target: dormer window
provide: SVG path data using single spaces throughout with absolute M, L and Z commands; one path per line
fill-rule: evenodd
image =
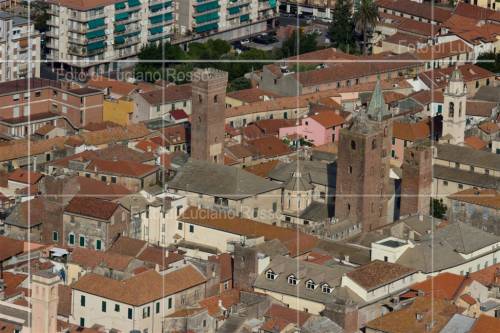
M 325 283 L 325 284 L 322 285 L 322 292 L 328 294 L 330 294 L 333 290 L 333 288 L 329 286 L 329 285 Z
M 288 284 L 293 285 L 297 285 L 298 281 L 296 277 L 292 274 L 293 275 L 288 276 Z
M 276 273 L 271 270 L 268 270 L 266 273 L 266 278 L 270 280 L 274 280 L 279 276 Z
M 308 280 L 306 283 L 306 288 L 310 290 L 314 290 L 315 289 L 317 285 L 316 284 L 313 280 Z

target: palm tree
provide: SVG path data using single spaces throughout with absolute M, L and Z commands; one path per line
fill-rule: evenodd
M 371 0 L 360 0 L 355 13 L 354 18 L 356 31 L 360 31 L 363 36 L 363 54 L 367 55 L 367 31 L 375 26 L 379 20 L 379 14 L 377 5 Z

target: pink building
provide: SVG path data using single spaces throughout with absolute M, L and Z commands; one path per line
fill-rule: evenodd
M 299 121 L 301 122 L 298 126 L 280 128 L 279 133 L 279 138 L 282 139 L 286 137 L 291 138 L 302 138 L 310 142 L 315 146 L 319 146 L 331 142 L 336 142 L 339 137 L 339 130 L 347 120 L 337 111 L 322 111 L 314 113 L 316 114 L 304 118 Z
M 392 149 L 391 154 L 392 160 L 392 164 L 398 166 L 402 164 L 404 155 L 404 151 L 405 147 L 411 146 L 415 141 L 424 140 L 430 138 L 430 126 L 429 121 L 426 120 L 418 122 L 413 123 L 405 122 L 401 122 L 395 121 L 393 124 L 393 130 Z

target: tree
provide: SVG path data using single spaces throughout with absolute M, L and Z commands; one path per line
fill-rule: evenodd
M 250 80 L 244 77 L 239 77 L 230 82 L 228 91 L 235 91 L 240 90 L 247 89 L 251 88 L 251 84 Z
M 494 52 L 489 52 L 491 53 L 484 53 L 478 56 L 478 60 L 477 65 L 481 67 L 494 73 L 499 73 L 500 71 L 500 53 L 495 54 Z
M 355 50 L 354 37 L 353 38 L 354 25 L 351 13 L 352 5 L 349 0 L 337 0 L 332 12 L 332 22 L 329 29 L 329 35 L 333 46 L 342 50 L 345 52 L 350 53 Z
M 313 33 L 311 34 L 304 34 L 300 29 L 297 33 L 295 30 L 288 39 L 283 42 L 282 49 L 282 54 L 285 58 L 294 56 L 318 50 L 317 41 L 317 35 Z
M 31 17 L 34 23 L 34 28 L 40 32 L 46 32 L 48 29 L 47 21 L 50 19 L 50 15 L 48 14 L 49 4 L 41 1 L 36 1 L 31 4 Z
M 377 5 L 371 0 L 360 0 L 359 4 L 355 13 L 354 18 L 356 30 L 361 32 L 363 37 L 363 54 L 367 54 L 368 48 L 367 50 L 368 36 L 368 30 L 372 28 L 376 25 L 379 20 L 379 14 Z
M 445 215 L 447 211 L 447 207 L 444 203 L 442 199 L 436 199 L 432 198 L 431 201 L 432 216 L 435 218 L 437 218 L 442 219 Z

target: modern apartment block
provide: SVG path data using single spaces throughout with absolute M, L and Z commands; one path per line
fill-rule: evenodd
M 199 39 L 214 35 L 214 37 L 229 40 L 247 37 L 264 32 L 270 27 L 274 27 L 275 21 L 278 14 L 278 5 L 276 0 L 181 0 L 178 5 L 178 20 L 177 24 L 179 33 L 185 38 L 190 39 Z
M 89 73 L 106 71 L 118 68 L 120 64 L 112 61 L 123 59 L 130 59 L 135 57 L 144 45 L 162 40 L 169 41 L 174 31 L 175 16 L 174 12 L 175 2 L 171 0 L 129 0 L 125 1 L 109 0 L 92 0 L 88 1 L 78 0 L 50 0 L 50 18 L 48 22 L 50 28 L 47 34 L 48 59 L 59 65 L 66 70 Z
M 31 76 L 40 76 L 40 34 L 34 29 L 34 25 L 25 18 L 14 16 L 6 12 L 0 12 L 0 82 L 19 79 L 27 77 L 31 67 Z

